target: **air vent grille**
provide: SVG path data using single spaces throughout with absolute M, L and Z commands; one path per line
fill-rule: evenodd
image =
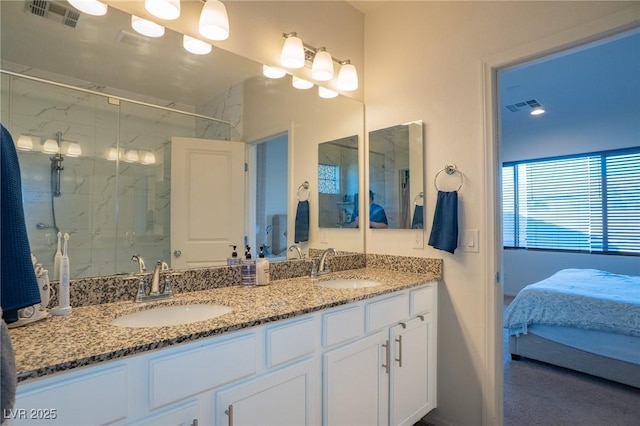
M 529 110 L 538 107 L 542 105 L 535 99 L 530 99 L 530 100 L 518 102 L 508 105 L 505 106 L 506 109 L 512 112 L 517 112 L 523 110 L 521 109 L 525 109 Z
M 30 0 L 25 3 L 25 11 L 41 17 L 51 19 L 60 22 L 64 25 L 72 28 L 76 27 L 80 17 L 80 13 L 75 10 L 66 7 L 56 2 L 45 0 Z

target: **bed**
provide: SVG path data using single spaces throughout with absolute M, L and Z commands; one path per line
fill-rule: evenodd
M 529 285 L 520 291 L 504 312 L 504 327 L 509 331 L 509 349 L 513 360 L 524 357 L 549 363 L 640 388 L 640 276 L 622 275 L 594 269 L 564 269 L 539 282 Z

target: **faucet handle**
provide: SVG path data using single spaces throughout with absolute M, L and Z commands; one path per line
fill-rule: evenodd
M 168 265 L 165 261 L 160 261 L 161 263 L 161 271 L 169 271 L 170 269 Z
M 317 267 L 315 260 L 316 259 L 311 259 L 311 265 L 312 263 L 310 277 L 314 278 L 318 276 L 318 272 Z

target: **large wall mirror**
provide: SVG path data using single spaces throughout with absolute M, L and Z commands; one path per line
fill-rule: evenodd
M 318 172 L 319 214 L 318 223 L 321 228 L 351 227 L 357 210 L 359 189 L 358 148 L 358 135 L 321 143 L 318 146 Z
M 371 228 L 399 229 L 416 229 L 424 227 L 424 156 L 423 125 L 421 120 L 369 132 L 369 193 L 370 217 L 369 222 Z
M 18 144 L 23 182 L 23 194 L 29 239 L 35 256 L 51 271 L 56 247 L 56 227 L 71 234 L 69 246 L 73 279 L 136 272 L 138 267 L 130 262 L 133 253 L 139 253 L 149 263 L 162 258 L 177 266 L 171 240 L 175 233 L 171 221 L 178 219 L 195 229 L 194 219 L 172 216 L 172 152 L 177 140 L 202 139 L 237 142 L 247 147 L 245 161 L 252 165 L 256 157 L 269 156 L 269 151 L 255 153 L 257 144 L 274 137 L 285 138 L 293 157 L 280 164 L 288 164 L 288 170 L 277 177 L 288 197 L 278 198 L 280 206 L 270 206 L 260 219 L 254 213 L 260 196 L 269 203 L 277 201 L 267 193 L 261 195 L 258 179 L 266 179 L 264 173 L 247 172 L 239 197 L 245 200 L 244 208 L 233 215 L 240 221 L 240 233 L 228 240 L 241 247 L 245 234 L 259 245 L 279 246 L 279 255 L 293 240 L 295 190 L 300 182 L 308 179 L 316 189 L 317 163 L 314 154 L 318 143 L 337 138 L 329 129 L 341 135 L 363 135 L 363 104 L 345 96 L 322 100 L 314 89 L 303 91 L 292 88 L 290 75 L 275 81 L 262 76 L 262 65 L 216 47 L 207 55 L 195 55 L 182 49 L 182 35 L 167 29 L 163 38 L 155 39 L 140 36 L 131 29 L 131 16 L 113 7 L 102 18 L 81 14 L 75 26 L 66 25 L 58 9 L 71 7 L 65 2 L 1 2 L 1 119 Z M 57 194 L 53 194 L 51 177 L 52 153 L 43 149 L 50 139 L 56 145 L 58 137 L 63 158 Z M 44 17 L 30 12 L 29 3 L 55 4 L 56 8 Z M 313 222 L 307 247 L 319 247 L 317 223 Z M 221 187 L 199 187 L 195 194 L 229 194 Z M 274 215 L 280 220 L 278 242 L 274 240 Z M 322 243 L 341 248 L 331 233 Z M 364 251 L 364 242 L 351 243 L 350 251 Z M 232 252 L 225 242 L 221 262 Z M 216 228 L 226 232 L 229 227 L 223 223 Z

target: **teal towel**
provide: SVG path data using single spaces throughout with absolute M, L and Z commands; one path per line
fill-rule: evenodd
M 35 273 L 31 259 L 31 252 L 26 229 L 21 184 L 21 176 L 18 158 L 12 137 L 5 127 L 1 126 L 0 156 L 0 209 L 1 213 L 0 234 L 1 270 L 0 269 L 1 305 L 4 319 L 8 323 L 18 321 L 17 310 L 41 302 L 40 294 Z
M 428 244 L 438 249 L 453 253 L 457 247 L 458 233 L 458 195 L 457 191 L 448 192 L 438 191 L 437 199 L 432 228 Z

